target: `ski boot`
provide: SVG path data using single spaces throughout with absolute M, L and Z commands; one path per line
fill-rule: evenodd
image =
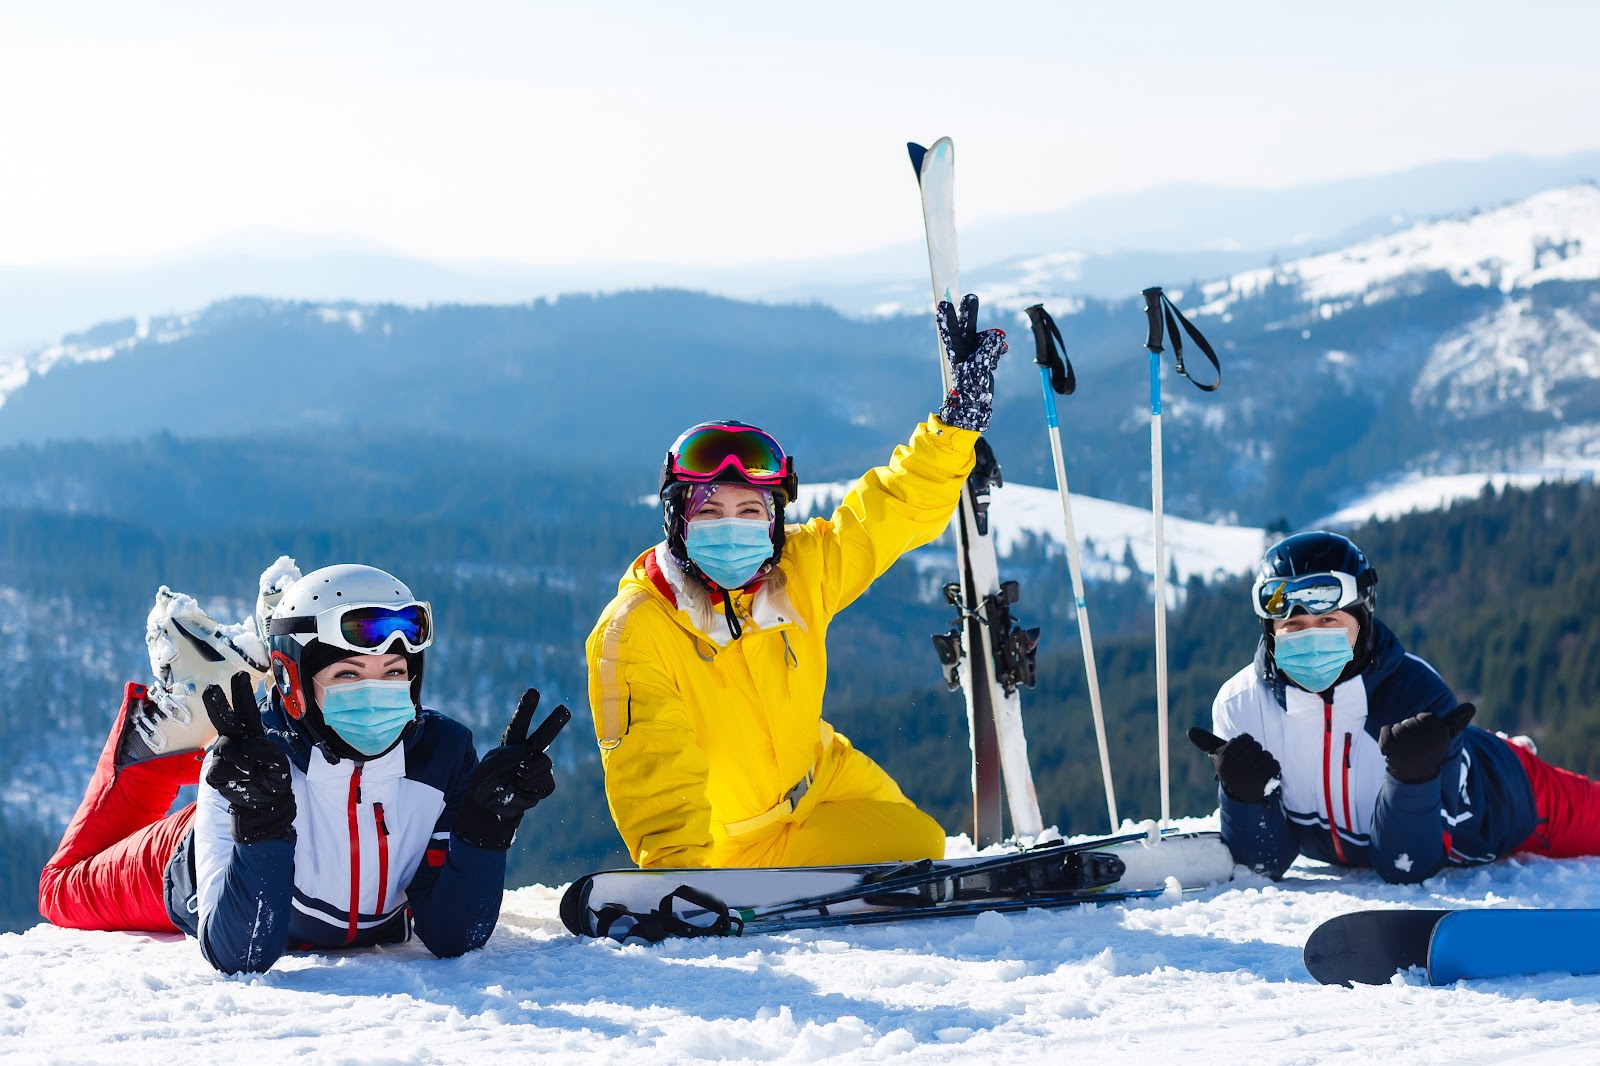
M 202 611 L 193 598 L 161 586 L 147 620 L 146 641 L 155 682 L 129 702 L 127 727 L 123 731 L 117 758 L 119 767 L 156 757 L 206 749 L 217 736 L 201 699 L 205 688 L 214 684 L 226 688 L 232 675 L 243 670 L 258 682 L 266 676 L 268 667 L 265 647 L 246 626 L 222 627 Z

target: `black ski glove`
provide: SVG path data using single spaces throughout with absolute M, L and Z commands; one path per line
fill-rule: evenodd
M 1447 716 L 1425 712 L 1380 729 L 1379 738 L 1380 749 L 1387 760 L 1389 773 L 1402 783 L 1421 783 L 1435 778 L 1454 741 L 1464 731 L 1477 711 L 1474 704 L 1464 703 Z
M 985 433 L 991 420 L 994 397 L 994 371 L 999 360 L 1008 350 L 1004 332 L 998 328 L 980 332 L 976 329 L 979 301 L 975 295 L 969 294 L 962 298 L 959 315 L 948 301 L 939 301 L 936 311 L 938 329 L 952 369 L 952 385 L 938 416 L 946 425 Z
M 208 685 L 202 693 L 203 704 L 220 737 L 212 750 L 204 780 L 229 801 L 233 820 L 233 834 L 236 841 L 245 844 L 273 838 L 294 839 L 293 826 L 297 804 L 291 788 L 291 765 L 285 753 L 265 735 L 250 675 L 242 670 L 231 677 L 231 702 L 218 685 Z
M 453 826 L 454 834 L 469 845 L 500 851 L 508 850 L 524 813 L 554 792 L 553 766 L 544 750 L 571 714 L 560 704 L 530 739 L 529 727 L 541 695 L 536 689 L 527 689 L 501 739 L 501 745 L 487 753 L 477 767 Z
M 1228 796 L 1239 802 L 1259 804 L 1265 802 L 1271 782 L 1281 778 L 1281 768 L 1278 760 L 1247 732 L 1227 741 L 1202 728 L 1193 727 L 1188 730 L 1189 741 L 1212 759 L 1217 779 Z

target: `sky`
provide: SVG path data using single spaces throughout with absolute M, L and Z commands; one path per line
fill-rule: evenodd
M 1593 117 L 1600 89 L 1591 43 L 1600 37 L 1600 4 L 1357 1 L 1339 5 L 1016 2 L 632 2 L 322 3 L 4 3 L 0 16 L 0 266 L 107 267 L 219 250 L 383 250 L 451 264 L 488 260 L 543 266 L 632 262 L 720 265 L 841 255 L 918 237 L 920 226 L 903 142 L 953 136 L 960 160 L 958 202 L 964 220 L 1059 208 L 1090 196 L 1183 181 L 1272 188 L 1513 152 L 1549 156 L 1600 147 Z

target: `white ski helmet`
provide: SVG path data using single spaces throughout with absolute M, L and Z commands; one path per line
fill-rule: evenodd
M 341 757 L 363 758 L 325 727 L 310 684 L 311 676 L 329 664 L 357 654 L 400 653 L 407 657 L 412 701 L 419 709 L 425 650 L 432 642 L 432 615 L 429 603 L 417 599 L 403 582 L 379 568 L 357 564 L 339 564 L 309 572 L 285 591 L 266 626 L 274 686 L 289 717 L 308 731 L 314 741 L 325 744 Z

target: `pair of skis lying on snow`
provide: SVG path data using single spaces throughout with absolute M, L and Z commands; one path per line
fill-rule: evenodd
M 1219 834 L 1166 832 L 1156 841 L 1143 831 L 1073 843 L 1055 843 L 995 856 L 855 866 L 729 869 L 609 870 L 581 877 L 570 886 L 561 903 L 562 922 L 575 935 L 651 943 L 674 937 L 731 936 L 778 932 L 791 929 L 866 924 L 1113 901 L 1161 895 L 1171 889 L 1170 881 L 1194 890 L 1232 877 L 1233 861 Z
M 571 884 L 560 905 L 563 923 L 575 935 L 636 943 L 675 938 L 764 934 L 796 929 L 869 924 L 1109 902 L 1163 895 L 1174 888 L 1193 890 L 1231 879 L 1233 859 L 1217 833 L 1167 833 L 1155 840 L 1143 832 L 1038 847 L 1002 855 L 897 864 L 795 868 L 615 870 L 586 875 Z M 1547 972 L 1580 974 L 1600 972 L 1600 910 L 1367 910 L 1341 915 L 1318 926 L 1303 949 L 1310 976 L 1325 984 L 1388 984 L 1398 971 L 1425 966 L 1431 984 Z

